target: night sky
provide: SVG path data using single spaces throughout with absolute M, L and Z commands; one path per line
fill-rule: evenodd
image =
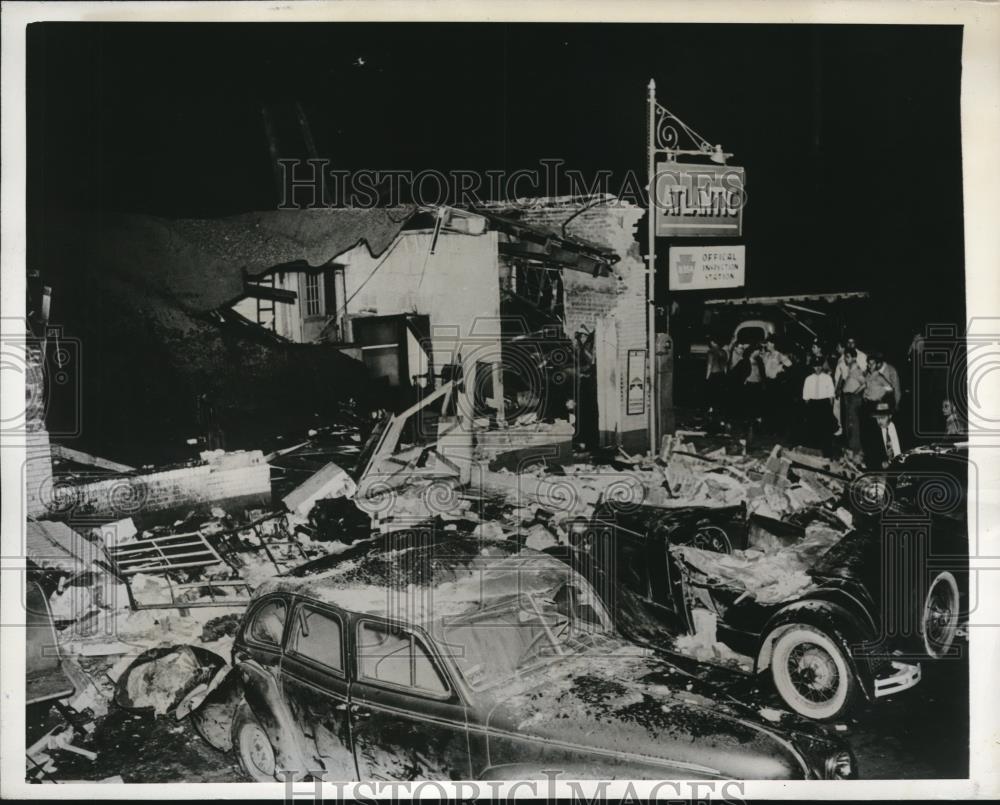
M 298 101 L 308 116 L 318 152 L 339 169 L 536 169 L 541 159 L 556 158 L 588 175 L 602 168 L 614 172 L 614 188 L 630 169 L 645 176 L 645 84 L 655 77 L 660 102 L 714 143 L 721 143 L 747 171 L 745 227 L 754 293 L 868 289 L 887 307 L 902 299 L 908 321 L 961 319 L 964 315 L 960 105 L 961 27 L 558 24 L 476 24 L 171 25 L 167 24 L 32 24 L 28 33 L 29 223 L 47 208 L 79 207 L 180 216 L 212 216 L 275 207 L 276 198 L 261 108 L 284 109 Z

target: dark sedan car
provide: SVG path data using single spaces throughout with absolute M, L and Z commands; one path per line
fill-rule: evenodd
M 974 468 L 969 461 L 967 442 L 921 446 L 896 457 L 885 471 L 867 474 L 856 481 L 851 489 L 850 502 L 860 530 L 876 536 L 866 542 L 867 550 L 852 559 L 853 550 L 832 551 L 815 573 L 831 580 L 850 575 L 857 578 L 869 595 L 882 597 L 882 632 L 903 645 L 908 654 L 936 659 L 958 655 L 956 639 L 960 625 L 968 616 L 970 530 L 968 505 L 970 484 L 976 484 Z M 908 578 L 909 584 L 891 584 L 893 578 Z M 973 537 L 977 529 L 973 520 Z
M 272 780 L 282 771 L 337 780 L 488 779 L 536 778 L 555 768 L 568 778 L 837 779 L 857 776 L 853 756 L 843 741 L 808 722 L 773 724 L 662 658 L 615 635 L 607 612 L 587 582 L 564 562 L 509 542 L 406 536 L 404 542 L 361 545 L 343 554 L 318 560 L 259 588 L 233 644 L 233 679 L 217 689 L 194 715 L 200 732 L 217 748 L 235 750 L 245 771 L 256 780 Z
M 727 556 L 735 548 L 748 548 L 748 523 L 731 509 L 665 509 L 648 506 L 606 504 L 598 509 L 574 550 L 563 558 L 589 578 L 618 617 L 618 627 L 632 639 L 655 644 L 671 636 L 696 633 L 696 619 L 707 613 L 720 643 L 747 659 L 747 670 L 755 674 L 769 671 L 777 691 L 788 708 L 808 718 L 827 721 L 842 718 L 860 698 L 874 699 L 906 690 L 920 682 L 920 669 L 913 639 L 906 640 L 888 616 L 914 616 L 923 602 L 913 581 L 896 586 L 905 600 L 900 606 L 884 606 L 882 579 L 891 570 L 912 580 L 920 577 L 916 567 L 900 568 L 901 557 L 914 559 L 908 551 L 892 548 L 895 542 L 871 523 L 842 536 L 830 531 L 821 539 L 790 535 L 787 542 L 796 545 L 798 566 L 769 563 L 774 557 Z M 772 581 L 767 590 L 753 590 L 746 581 Z M 790 527 L 774 521 L 773 527 Z

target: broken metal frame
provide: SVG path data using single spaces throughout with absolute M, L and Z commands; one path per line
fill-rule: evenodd
M 214 565 L 224 561 L 220 555 L 208 542 L 204 534 L 198 531 L 188 533 L 167 535 L 139 540 L 110 548 L 110 553 L 121 576 L 127 576 L 142 572 L 149 573 L 158 573 L 173 570 Z M 183 553 L 166 553 L 179 550 Z
M 207 543 L 206 535 L 197 532 L 193 532 L 201 537 L 206 547 L 216 557 L 215 561 L 163 566 L 152 570 L 140 568 L 127 572 L 120 569 L 116 559 L 112 555 L 112 562 L 128 589 L 132 607 L 134 611 L 172 609 L 184 609 L 227 606 L 246 606 L 254 589 L 246 579 L 227 579 L 177 583 L 171 579 L 168 571 L 222 563 L 230 567 L 235 572 L 240 572 L 228 559 L 225 552 L 219 553 Z M 282 564 L 272 551 L 272 547 L 291 546 L 297 548 L 303 561 L 308 561 L 309 557 L 299 543 L 293 540 L 268 541 L 261 530 L 261 524 L 269 520 L 287 518 L 284 512 L 272 512 L 247 523 L 209 535 L 223 539 L 252 529 L 260 544 L 247 548 L 245 552 L 256 552 L 263 551 L 274 567 L 277 575 L 283 575 L 288 571 L 282 569 Z M 135 599 L 128 576 L 138 572 L 157 573 L 166 581 L 170 599 L 170 603 L 141 604 Z M 206 588 L 210 601 L 178 601 L 177 597 L 188 589 Z M 245 598 L 218 597 L 214 588 L 244 587 L 249 595 Z M 172 536 L 193 536 L 189 534 Z

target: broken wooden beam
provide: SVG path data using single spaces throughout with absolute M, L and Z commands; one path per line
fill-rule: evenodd
M 115 472 L 125 473 L 135 471 L 134 467 L 90 454 L 85 452 L 57 444 L 51 444 L 51 453 L 53 457 L 71 461 L 81 464 Z

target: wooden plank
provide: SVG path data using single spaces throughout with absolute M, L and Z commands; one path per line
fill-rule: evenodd
M 285 303 L 294 303 L 298 297 L 297 293 L 293 291 L 256 284 L 251 282 L 247 282 L 244 289 L 246 297 Z
M 62 445 L 53 443 L 50 447 L 53 456 L 78 463 L 116 472 L 126 473 L 135 471 L 134 467 L 110 460 L 95 456 L 91 454 Z

